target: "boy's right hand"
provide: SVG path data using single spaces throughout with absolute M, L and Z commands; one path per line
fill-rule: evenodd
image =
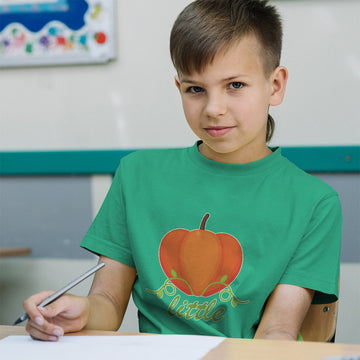
M 37 306 L 46 298 L 54 293 L 54 291 L 43 291 L 32 296 L 24 301 L 23 306 L 29 317 L 26 327 L 26 330 L 32 338 L 47 341 L 57 341 L 64 333 L 80 331 L 86 324 L 89 317 L 90 307 L 88 298 L 66 294 L 62 296 L 52 303 L 42 308 Z

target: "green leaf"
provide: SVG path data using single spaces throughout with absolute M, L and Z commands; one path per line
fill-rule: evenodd
M 221 278 L 220 282 L 222 283 L 225 283 L 228 277 L 227 275 L 225 275 Z
M 237 304 L 237 300 L 236 302 L 235 298 L 232 298 L 231 305 L 235 308 Z
M 171 269 L 171 273 L 174 278 L 177 278 L 177 274 L 175 270 Z

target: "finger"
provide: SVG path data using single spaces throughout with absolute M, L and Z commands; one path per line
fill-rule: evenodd
M 43 317 L 41 313 L 38 308 L 38 306 L 41 302 L 54 293 L 53 291 L 42 291 L 42 292 L 35 294 L 23 301 L 23 307 L 30 318 L 34 320 L 38 317 L 37 322 L 40 322 Z
M 64 333 L 64 331 L 60 325 L 53 321 L 53 319 L 47 317 L 46 310 L 45 308 L 39 308 L 39 312 L 43 314 L 43 316 L 41 317 L 37 317 L 33 320 L 29 319 L 28 323 L 32 328 L 36 329 L 41 332 L 49 335 L 62 336 Z
M 37 317 L 36 320 L 29 319 L 26 325 L 26 330 L 32 338 L 41 340 L 50 341 L 57 341 L 64 333 L 61 327 L 52 324 L 47 321 L 43 318 Z
M 45 307 L 39 309 L 47 321 L 60 327 L 66 332 L 71 332 L 80 330 L 84 327 L 86 323 L 88 318 L 89 306 L 88 299 L 84 297 L 80 297 L 69 294 L 66 294 L 59 299 Z
M 37 339 L 54 341 L 64 334 L 64 331 L 60 325 L 56 322 L 54 318 L 63 310 L 63 306 L 61 306 L 61 301 L 57 302 L 56 306 L 52 306 L 52 311 L 48 311 L 47 308 L 35 306 L 34 305 L 54 292 L 41 292 L 43 293 L 36 294 L 31 297 L 24 302 L 24 308 L 28 311 L 29 319 L 26 329 L 32 337 Z
M 59 340 L 60 336 L 57 335 L 57 333 L 53 334 L 50 333 L 50 334 L 43 331 L 37 327 L 35 323 L 31 320 L 29 320 L 25 328 L 26 330 L 33 339 L 47 341 L 55 341 Z
M 44 307 L 38 307 L 38 310 L 42 316 L 48 323 L 60 325 L 61 327 L 61 320 L 71 319 L 71 316 L 69 316 L 72 312 L 73 305 L 73 301 L 71 295 L 66 294 L 58 299 L 52 303 Z
M 57 315 L 63 311 L 63 309 L 58 307 L 53 309 L 52 311 L 50 310 L 46 307 L 39 307 L 38 309 L 39 311 L 42 315 L 44 320 L 39 322 L 38 319 L 34 319 L 35 325 L 34 327 L 38 328 L 39 330 L 51 335 L 59 336 L 63 336 L 64 332 L 62 325 L 57 316 Z

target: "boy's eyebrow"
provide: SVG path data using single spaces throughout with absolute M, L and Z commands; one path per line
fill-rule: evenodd
M 239 75 L 232 76 L 222 79 L 221 82 L 225 82 L 234 80 L 235 79 L 243 77 L 247 77 L 247 76 L 243 74 L 239 74 Z M 180 79 L 180 83 L 201 83 L 199 82 L 191 79 L 183 78 L 184 79 Z

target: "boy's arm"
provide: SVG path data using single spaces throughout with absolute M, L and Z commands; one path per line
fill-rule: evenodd
M 90 305 L 90 310 L 89 319 L 85 327 L 86 329 L 109 330 L 117 330 L 120 326 L 126 310 L 133 285 L 136 277 L 136 269 L 109 258 L 101 256 L 99 260 L 105 263 L 105 267 L 95 275 L 93 283 L 88 297 Z
M 116 330 L 120 327 L 128 302 L 136 275 L 136 269 L 106 257 L 101 256 L 100 261 L 104 262 L 106 266 L 96 274 L 89 295 L 85 297 L 66 294 L 44 308 L 39 308 L 36 306 L 53 292 L 42 292 L 34 295 L 24 301 L 24 308 L 30 318 L 25 328 L 33 338 L 44 340 L 56 341 L 59 337 L 65 333 L 78 331 L 84 328 L 88 329 L 107 330 Z
M 255 335 L 254 339 L 268 339 L 297 340 L 299 331 L 310 306 L 314 294 L 314 290 L 304 288 L 292 285 L 284 284 L 278 284 L 268 300 L 261 320 Z

